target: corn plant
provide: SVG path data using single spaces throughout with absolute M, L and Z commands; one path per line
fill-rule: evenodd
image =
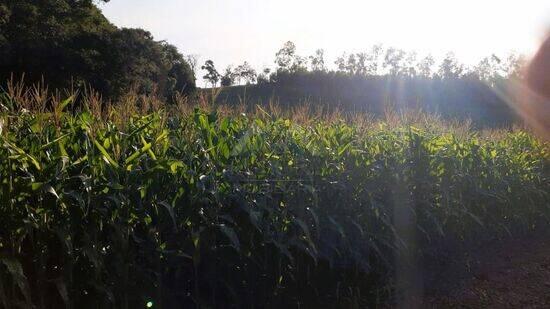
M 523 131 L 507 133 L 497 139 L 483 139 L 473 131 L 465 137 L 402 125 L 366 130 L 341 122 L 312 122 L 304 126 L 278 117 L 223 116 L 197 109 L 188 116 L 170 116 L 161 111 L 146 115 L 133 115 L 122 122 L 99 118 L 90 112 L 70 113 L 71 98 L 57 104 L 51 112 L 30 112 L 14 108 L 15 104 L 4 95 L 0 120 L 0 308 L 85 308 L 298 307 L 334 306 L 359 308 L 374 305 L 392 295 L 397 260 L 406 256 L 404 267 L 417 258 L 436 259 L 449 248 L 466 248 L 492 239 L 547 230 L 550 212 L 549 146 Z

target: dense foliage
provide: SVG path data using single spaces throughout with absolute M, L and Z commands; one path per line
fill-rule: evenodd
M 387 127 L 384 123 L 372 130 L 340 122 L 303 125 L 272 117 L 223 117 L 197 109 L 188 116 L 175 117 L 161 111 L 117 121 L 116 109 L 103 119 L 86 110 L 75 115 L 63 112 L 71 103 L 71 99 L 55 103 L 48 113 L 22 111 L 12 99 L 4 97 L 0 124 L 0 307 L 9 308 L 35 306 L 39 308 L 79 307 L 88 308 L 137 308 L 149 305 L 168 308 L 203 306 L 212 307 L 324 307 L 333 305 L 362 308 L 381 300 L 394 285 L 396 267 L 409 267 L 418 259 L 445 262 L 454 249 L 466 248 L 494 238 L 547 228 L 550 197 L 548 147 L 526 132 L 510 132 L 493 139 L 484 139 L 475 132 L 462 136 L 428 127 L 422 129 L 410 126 Z
M 147 94 L 154 92 L 170 100 L 177 92 L 190 93 L 196 88 L 193 72 L 175 47 L 165 42 L 154 41 L 150 33 L 140 29 L 118 29 L 106 19 L 92 1 L 60 0 L 0 0 L 0 81 L 4 82 L 14 75 L 17 80 L 24 75 L 27 82 L 33 83 L 43 79 L 48 81 L 48 86 L 55 88 L 76 88 L 91 87 L 108 98 L 115 99 L 133 88 Z

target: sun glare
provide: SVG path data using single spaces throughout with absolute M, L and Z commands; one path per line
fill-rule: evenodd
M 247 60 L 254 66 L 272 65 L 273 55 L 283 42 L 290 40 L 296 43 L 300 53 L 309 54 L 319 48 L 325 49 L 328 58 L 334 58 L 345 52 L 361 51 L 377 44 L 415 51 L 421 54 L 430 54 L 439 57 L 452 50 L 463 62 L 471 64 L 486 56 L 493 54 L 505 54 L 513 51 L 528 54 L 533 52 L 546 30 L 550 16 L 550 1 L 539 0 L 531 1 L 437 1 L 427 0 L 409 1 L 405 0 L 371 1 L 354 0 L 326 1 L 303 0 L 255 1 L 246 0 L 221 2 L 212 0 L 206 0 L 194 5 L 190 12 L 183 1 L 166 0 L 162 8 L 149 1 L 141 1 L 117 0 L 103 6 L 104 13 L 119 26 L 143 27 L 151 31 L 157 39 L 165 39 L 190 52 L 209 59 L 215 59 L 223 67 Z M 185 20 L 179 15 L 185 10 Z

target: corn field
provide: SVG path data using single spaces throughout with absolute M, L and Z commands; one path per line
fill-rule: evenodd
M 359 308 L 374 306 L 394 296 L 399 267 L 413 267 L 416 261 L 441 261 L 452 257 L 453 252 L 495 239 L 547 230 L 550 218 L 550 170 L 548 145 L 525 131 L 515 130 L 487 138 L 473 131 L 461 134 L 406 124 L 391 126 L 381 121 L 367 130 L 352 122 L 319 120 L 303 123 L 272 115 L 223 115 L 213 110 L 196 108 L 185 115 L 162 111 L 130 114 L 122 121 L 100 116 L 87 106 L 74 113 L 72 96 L 40 111 L 22 109 L 10 96 L 3 95 L 0 109 L 0 308 L 273 308 L 328 307 Z

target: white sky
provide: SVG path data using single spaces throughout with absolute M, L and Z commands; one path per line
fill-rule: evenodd
M 183 54 L 199 54 L 201 62 L 211 58 L 220 72 L 228 64 L 239 64 L 246 60 L 257 68 L 273 65 L 274 55 L 284 42 L 291 40 L 297 45 L 299 55 L 311 55 L 317 47 L 325 50 L 326 62 L 332 64 L 335 58 L 345 52 L 356 52 L 365 50 L 378 43 L 408 50 L 415 50 L 421 55 L 428 53 L 438 57 L 452 50 L 464 63 L 471 64 L 490 54 L 504 55 L 512 51 L 530 54 L 550 26 L 550 0 L 465 0 L 459 1 L 431 0 L 239 0 L 112 0 L 107 4 L 101 6 L 104 13 L 115 25 L 123 27 L 141 27 L 151 32 L 157 40 L 165 40 L 177 46 Z

